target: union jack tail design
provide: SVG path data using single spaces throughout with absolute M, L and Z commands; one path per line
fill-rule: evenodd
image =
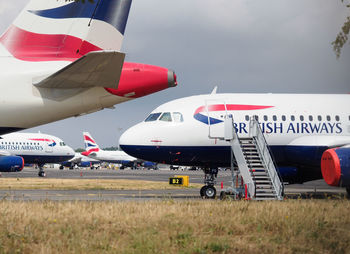
M 83 132 L 84 142 L 85 147 L 85 151 L 83 155 L 87 156 L 94 152 L 96 152 L 100 151 L 99 147 L 95 141 L 92 137 L 89 132 Z

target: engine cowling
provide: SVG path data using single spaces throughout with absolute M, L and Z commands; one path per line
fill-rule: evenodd
M 350 148 L 336 148 L 334 149 L 329 149 L 324 152 L 321 159 L 321 167 L 322 175 L 327 184 L 332 186 L 345 187 L 350 188 Z
M 0 172 L 15 172 L 22 171 L 22 170 L 24 167 L 24 160 L 22 157 L 18 156 L 0 156 Z

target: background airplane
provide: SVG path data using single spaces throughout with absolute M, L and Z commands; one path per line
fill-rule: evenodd
M 131 4 L 131 0 L 104 0 L 84 3 L 59 0 L 31 0 L 14 22 L 0 38 L 0 65 L 1 69 L 0 78 L 0 134 L 8 133 L 71 117 L 85 114 L 112 107 L 116 104 L 147 95 L 177 85 L 175 73 L 165 68 L 155 66 L 133 63 L 124 63 L 125 54 L 119 53 L 125 30 Z
M 123 151 L 107 151 L 100 149 L 98 145 L 92 137 L 88 132 L 83 132 L 84 143 L 86 151 L 81 153 L 81 154 L 90 158 L 98 160 L 102 162 L 105 162 L 122 164 L 123 167 L 134 167 L 136 163 L 137 159 L 127 154 Z
M 3 172 L 22 171 L 24 164 L 37 164 L 39 167 L 39 176 L 44 177 L 45 173 L 43 169 L 44 164 L 49 163 L 59 163 L 70 159 L 74 157 L 74 150 L 68 146 L 60 139 L 54 136 L 40 133 L 14 133 L 0 136 L 0 171 Z
M 145 121 L 132 127 L 123 134 L 120 139 L 120 147 L 129 154 L 138 158 L 168 164 L 195 166 L 206 168 L 229 167 L 231 162 L 231 155 L 229 143 L 221 140 L 209 139 L 209 132 L 213 133 L 223 131 L 224 118 L 226 114 L 232 114 L 238 135 L 244 137 L 249 135 L 249 118 L 254 115 L 258 116 L 260 125 L 284 181 L 292 183 L 324 178 L 329 185 L 346 187 L 349 194 L 350 190 L 350 95 L 281 94 L 214 94 L 202 95 L 183 98 L 166 103 L 158 107 L 147 117 Z
M 69 167 L 70 169 L 74 169 L 75 166 L 82 167 L 89 167 L 94 170 L 95 166 L 93 165 L 97 165 L 96 168 L 99 167 L 100 161 L 90 158 L 87 157 L 79 153 L 75 153 L 74 157 L 71 159 L 67 161 L 60 163 L 60 169 L 64 169 L 64 167 Z

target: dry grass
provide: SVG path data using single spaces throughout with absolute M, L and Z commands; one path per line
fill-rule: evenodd
M 350 202 L 346 200 L 290 200 L 282 202 L 206 201 L 190 201 L 176 202 L 170 200 L 146 202 L 14 202 L 4 201 L 0 202 L 0 253 L 350 253 Z
M 0 189 L 14 189 L 18 190 L 37 189 L 43 189 L 47 190 L 51 189 L 60 190 L 160 190 L 177 189 L 182 187 L 171 186 L 166 182 L 147 181 L 137 180 L 115 179 L 61 179 L 39 178 L 0 178 Z M 191 184 L 189 188 L 200 188 L 203 184 Z

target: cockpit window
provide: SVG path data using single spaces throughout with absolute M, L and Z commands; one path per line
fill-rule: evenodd
M 161 121 L 170 122 L 172 121 L 172 118 L 170 112 L 167 112 L 163 113 L 159 120 Z
M 174 122 L 183 122 L 184 120 L 183 119 L 183 115 L 182 114 L 178 112 L 174 112 L 173 115 Z
M 145 122 L 157 121 L 156 120 L 158 119 L 161 114 L 162 113 L 152 113 L 154 114 L 150 114 L 146 119 Z

